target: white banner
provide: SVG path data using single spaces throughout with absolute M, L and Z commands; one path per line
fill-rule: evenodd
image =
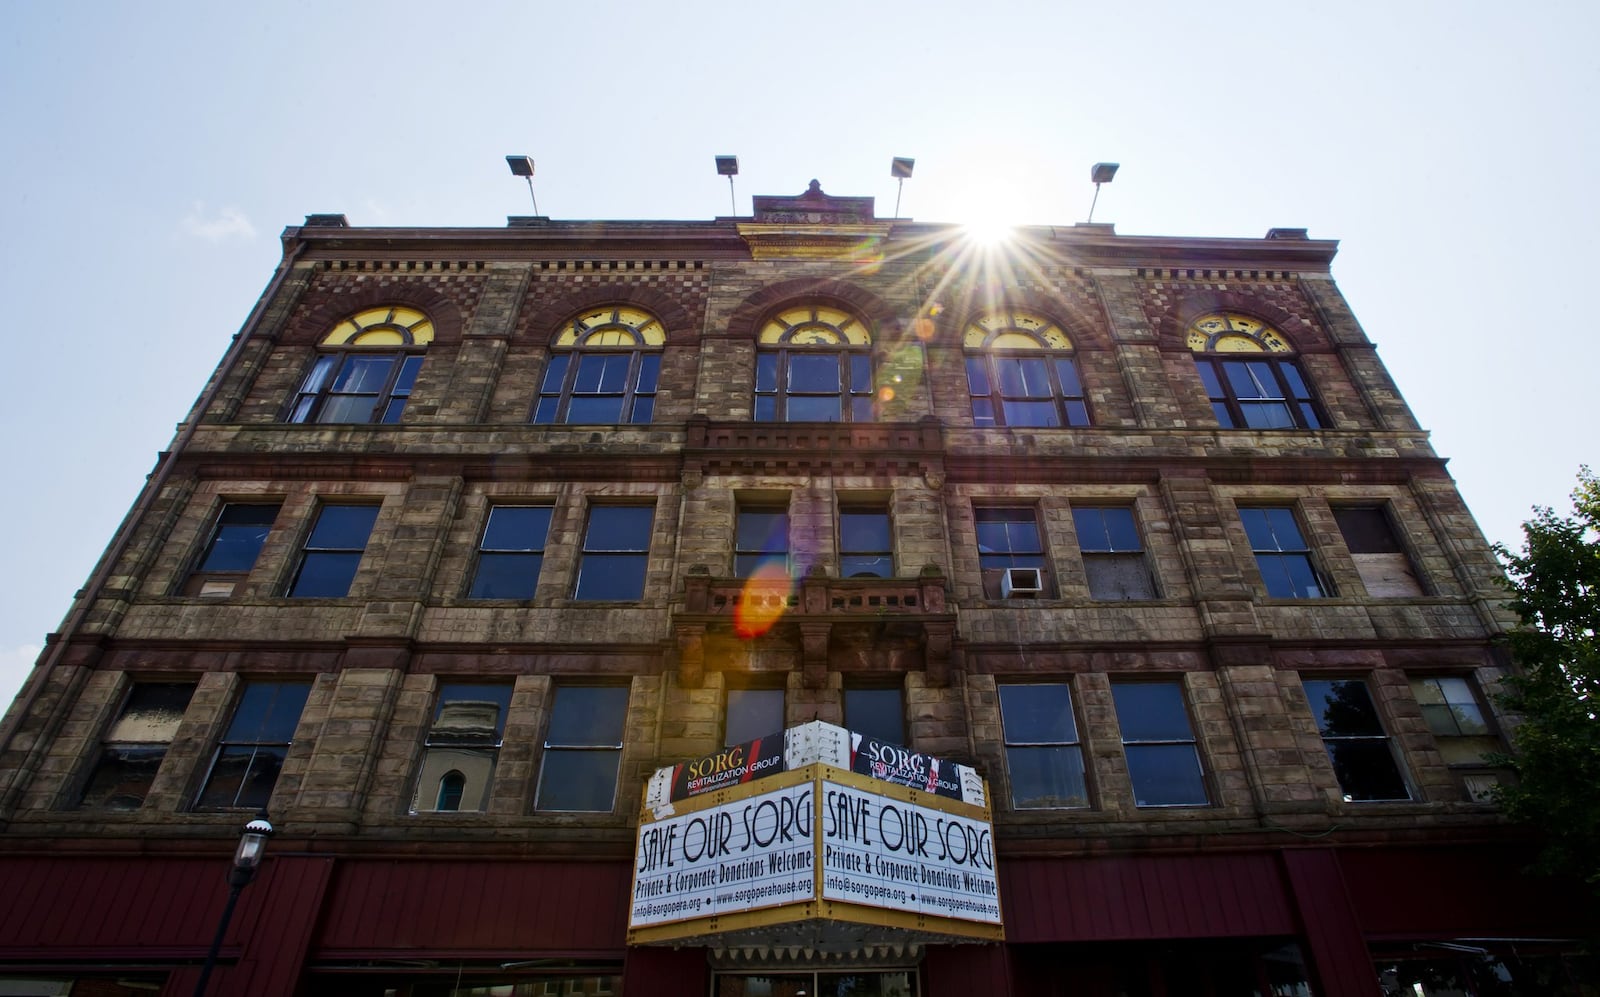
M 806 783 L 640 826 L 637 842 L 634 887 L 631 903 L 630 928 L 740 912 L 812 900 L 814 895 L 815 782 Z
M 1000 925 L 1001 921 L 990 824 L 824 780 L 820 844 L 824 876 L 823 899 Z

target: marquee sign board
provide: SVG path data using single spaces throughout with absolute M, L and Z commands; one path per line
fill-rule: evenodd
M 775 940 L 812 922 L 848 922 L 881 927 L 886 937 L 998 940 L 1003 938 L 991 823 L 988 809 L 817 762 L 773 776 L 739 783 L 655 810 L 648 791 L 638 832 L 628 934 L 630 944 L 704 940 L 761 927 Z

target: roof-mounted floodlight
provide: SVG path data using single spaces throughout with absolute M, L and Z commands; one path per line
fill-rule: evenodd
M 1095 193 L 1087 221 L 1091 224 L 1101 185 L 1113 181 L 1120 164 L 1116 163 L 1101 163 L 1093 164 L 1091 171 L 1091 180 L 1095 185 Z
M 891 177 L 897 179 L 897 194 L 894 217 L 898 218 L 904 179 L 912 177 L 915 163 L 914 158 L 898 157 L 893 157 L 891 161 Z
M 717 174 L 728 177 L 730 188 L 730 212 L 737 215 L 734 190 L 734 178 L 739 172 L 739 166 L 737 156 L 731 155 L 718 155 L 714 156 Z
M 534 161 L 529 156 L 507 155 L 506 160 L 512 174 L 526 179 L 533 204 L 535 216 L 539 214 L 536 197 L 533 186 L 533 178 L 535 171 Z

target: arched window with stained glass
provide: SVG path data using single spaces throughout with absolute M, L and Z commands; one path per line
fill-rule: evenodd
M 340 322 L 321 339 L 321 350 L 295 397 L 285 421 L 293 423 L 394 423 L 399 422 L 434 334 L 433 323 L 424 313 L 411 307 L 387 305 L 365 309 Z
M 839 307 L 815 303 L 788 307 L 768 317 L 759 330 L 753 419 L 760 422 L 866 422 L 874 419 L 874 390 L 871 329 L 863 318 Z
M 1287 338 L 1266 321 L 1237 311 L 1205 313 L 1189 323 L 1185 336 L 1219 425 L 1225 428 L 1277 429 L 1296 428 L 1318 429 L 1325 425 L 1307 380 Z
M 964 334 L 968 385 L 974 423 L 977 427 L 1064 427 L 1090 425 L 1090 415 L 1069 336 L 1057 323 L 1035 312 L 1018 309 L 1002 309 L 986 313 L 968 324 Z
M 565 323 L 554 343 L 531 420 L 536 424 L 647 424 L 652 421 L 666 332 L 662 321 L 646 310 L 623 305 L 609 305 L 586 310 Z

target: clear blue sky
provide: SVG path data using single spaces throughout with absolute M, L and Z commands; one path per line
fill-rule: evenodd
M 1564 505 L 1580 463 L 1594 462 L 1596 354 L 1584 303 L 1595 278 L 1599 5 L 1588 3 L 977 3 L 773 2 L 699 3 L 104 3 L 21 0 L 7 5 L 0 58 L 1 298 L 6 308 L 9 389 L 0 395 L 12 484 L 0 496 L 0 547 L 10 567 L 0 608 L 0 698 L 9 699 L 271 274 L 281 229 L 312 212 L 345 212 L 354 225 L 494 225 L 529 210 L 526 187 L 505 170 L 507 152 L 535 157 L 540 209 L 555 218 L 707 218 L 728 212 L 727 183 L 712 170 L 714 153 L 740 155 L 739 213 L 753 194 L 798 194 L 814 176 L 831 194 L 876 195 L 883 214 L 893 207 L 892 155 L 917 158 L 901 213 L 923 221 L 1072 223 L 1088 212 L 1091 162 L 1122 163 L 1096 214 L 1125 234 L 1257 237 L 1280 225 L 1343 241 L 1334 274 L 1491 539 L 1513 541 L 1532 504 Z

